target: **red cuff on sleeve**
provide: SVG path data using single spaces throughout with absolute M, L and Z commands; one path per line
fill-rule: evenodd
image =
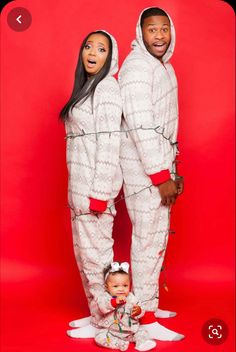
M 156 316 L 155 318 L 154 312 L 145 312 L 144 316 L 139 320 L 140 324 L 150 324 L 157 321 Z
M 90 210 L 103 212 L 104 211 L 106 210 L 107 206 L 107 201 L 99 200 L 92 198 L 90 198 Z
M 154 185 L 158 185 L 167 181 L 170 179 L 170 174 L 169 170 L 163 170 L 159 172 L 148 176 L 150 177 L 153 184 Z
M 110 302 L 112 306 L 112 307 L 117 308 L 118 304 L 116 302 L 116 298 L 112 298 Z

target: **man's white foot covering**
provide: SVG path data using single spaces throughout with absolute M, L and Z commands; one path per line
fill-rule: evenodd
M 166 310 L 163 310 L 158 308 L 158 309 L 154 314 L 156 318 L 168 318 L 176 316 L 178 314 L 175 312 L 170 311 Z
M 87 317 L 71 321 L 69 324 L 70 327 L 76 328 L 80 328 L 90 324 L 91 320 L 91 316 Z
M 149 333 L 150 338 L 155 339 L 162 341 L 175 341 L 182 340 L 184 337 L 184 335 L 178 333 L 168 329 L 161 325 L 157 322 L 153 322 L 155 323 L 148 324 L 144 324 L 140 325 Z
M 74 338 L 94 338 L 96 333 L 97 329 L 90 324 L 83 327 L 75 329 L 69 330 L 67 330 L 67 335 Z

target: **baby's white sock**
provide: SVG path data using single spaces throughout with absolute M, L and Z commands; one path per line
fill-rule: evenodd
M 71 321 L 69 324 L 70 327 L 76 328 L 80 328 L 90 324 L 91 318 L 91 316 L 87 317 Z
M 67 330 L 67 335 L 74 338 L 94 338 L 96 333 L 97 329 L 90 324 L 87 325 L 83 327 L 70 330 Z
M 158 308 L 156 312 L 154 314 L 156 318 L 168 318 L 176 316 L 178 314 L 175 312 L 170 311 L 166 310 L 163 310 Z
M 157 322 L 153 322 L 155 323 L 147 324 L 143 324 L 141 325 L 149 334 L 152 339 L 156 339 L 162 341 L 176 341 L 180 340 L 184 338 L 184 335 L 178 333 L 168 329 L 161 325 Z

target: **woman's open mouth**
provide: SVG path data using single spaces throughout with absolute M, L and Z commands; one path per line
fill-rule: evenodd
M 90 68 L 92 68 L 96 65 L 96 61 L 89 59 L 87 61 L 87 66 Z

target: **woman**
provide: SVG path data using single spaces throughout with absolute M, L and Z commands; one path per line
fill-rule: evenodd
M 119 164 L 120 130 L 122 107 L 118 83 L 113 76 L 118 71 L 118 54 L 116 42 L 112 36 L 104 31 L 95 31 L 87 35 L 82 44 L 76 69 L 74 86 L 71 97 L 62 110 L 60 115 L 65 123 L 67 137 L 67 162 L 69 178 L 68 193 L 68 199 L 71 210 L 73 240 L 75 255 L 88 301 L 91 314 L 91 324 L 79 329 L 68 331 L 68 335 L 74 337 L 89 337 L 94 335 L 100 315 L 96 301 L 103 288 L 103 268 L 113 261 L 113 246 L 112 231 L 115 213 L 114 200 L 118 194 L 122 184 L 122 176 Z

